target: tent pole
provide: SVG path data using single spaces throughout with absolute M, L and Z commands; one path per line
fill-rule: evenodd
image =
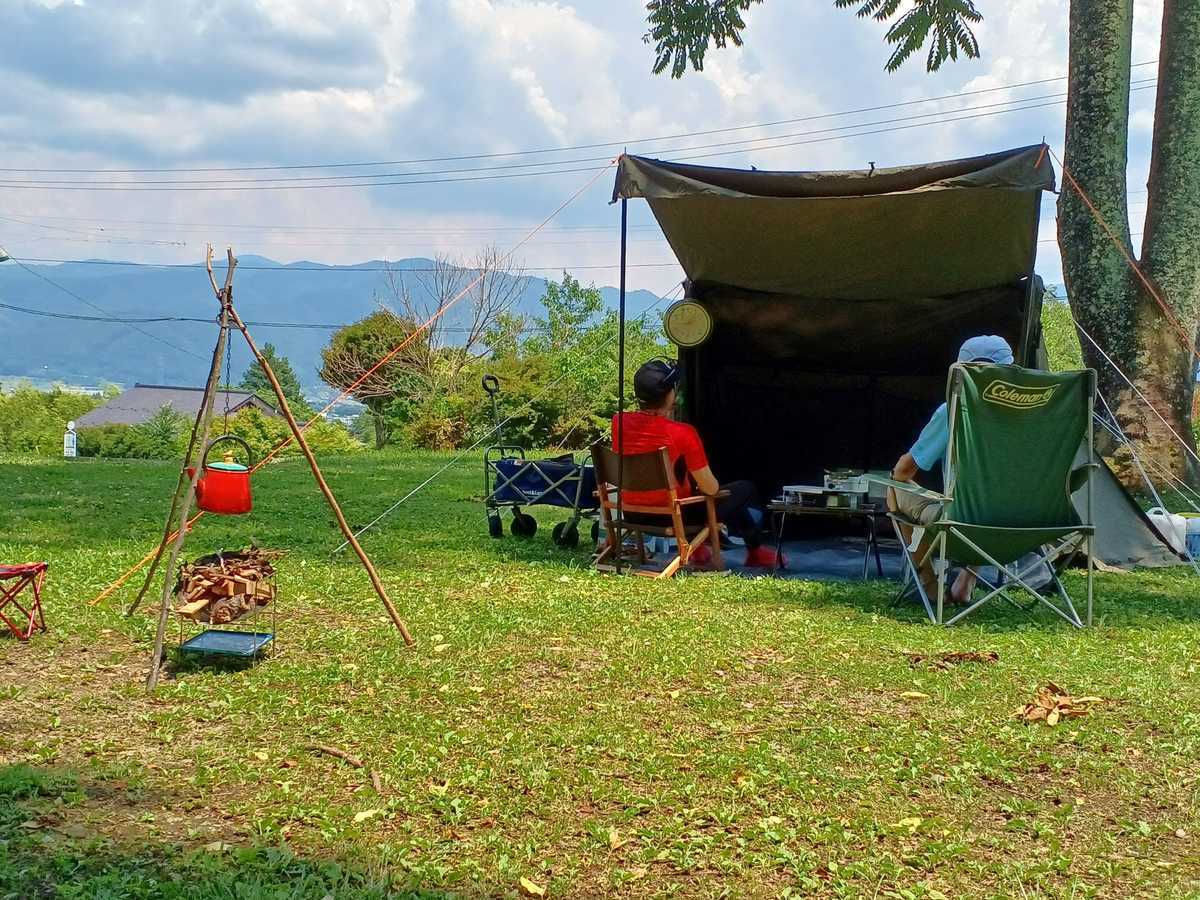
M 616 554 L 615 564 L 617 574 L 621 574 L 624 539 L 623 530 L 623 491 L 625 424 L 623 420 L 625 397 L 625 352 L 627 248 L 627 198 L 621 197 L 620 263 L 619 278 L 618 342 L 618 438 L 618 445 L 614 448 L 618 455 L 617 527 L 616 534 L 618 545 L 614 550 Z

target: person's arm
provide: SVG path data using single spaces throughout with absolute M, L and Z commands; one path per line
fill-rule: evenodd
M 703 494 L 711 496 L 719 492 L 720 486 L 709 466 L 705 466 L 695 471 L 690 471 L 690 474 L 698 490 Z
M 894 481 L 907 482 L 913 482 L 920 467 L 910 451 L 902 455 L 893 468 L 891 477 Z M 898 506 L 895 488 L 888 487 L 886 500 L 888 509 L 893 512 L 898 511 Z
M 897 462 L 892 471 L 891 478 L 896 481 L 911 482 L 915 479 L 920 467 L 911 453 L 907 451 Z

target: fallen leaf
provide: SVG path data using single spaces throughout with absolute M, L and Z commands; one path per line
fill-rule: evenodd
M 230 848 L 230 845 L 221 841 L 215 841 L 204 845 L 203 849 L 208 852 L 215 853 L 223 852 Z
M 669 695 L 671 699 L 678 699 L 681 694 L 681 689 L 670 690 Z
M 269 760 L 269 753 L 262 751 L 255 751 L 253 755 L 257 760 L 265 762 Z
M 381 814 L 381 810 L 373 808 L 356 813 L 354 817 L 354 823 L 360 823 Z
M 899 828 L 907 829 L 910 834 L 915 833 L 924 820 L 919 817 L 907 817 L 897 822 L 894 827 Z
M 930 695 L 917 691 L 905 691 L 900 694 L 900 697 L 904 699 L 928 699 Z
M 446 643 L 442 643 L 434 646 L 433 651 L 435 653 L 441 653 L 450 648 L 450 644 Z
M 627 839 L 622 839 L 617 829 L 611 827 L 608 833 L 608 840 L 610 848 L 614 850 L 629 842 Z
M 545 887 L 539 885 L 525 877 L 521 877 L 519 882 L 521 893 L 526 896 L 539 898 L 545 896 L 546 892 Z

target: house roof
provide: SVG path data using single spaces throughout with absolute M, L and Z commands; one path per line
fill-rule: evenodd
M 199 411 L 204 389 L 197 387 L 158 385 L 147 385 L 139 383 L 112 400 L 80 417 L 76 423 L 77 428 L 83 428 L 114 424 L 135 425 L 146 421 L 163 407 L 169 405 L 177 412 L 193 419 Z M 253 405 L 267 415 L 277 416 L 278 412 L 255 394 L 242 389 L 217 390 L 213 407 L 216 414 L 224 414 L 226 408 L 231 414 Z

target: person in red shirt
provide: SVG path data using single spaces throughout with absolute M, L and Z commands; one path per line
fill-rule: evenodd
M 719 499 L 716 504 L 718 520 L 734 534 L 741 536 L 749 548 L 757 548 L 762 542 L 761 527 L 764 517 L 757 489 L 751 481 L 734 481 L 721 485 L 711 470 L 700 436 L 694 426 L 673 420 L 679 371 L 677 364 L 669 360 L 655 359 L 642 365 L 634 376 L 634 391 L 640 409 L 614 416 L 612 427 L 613 447 L 618 454 L 635 455 L 665 448 L 674 471 L 679 498 L 729 491 L 729 496 Z M 666 505 L 669 501 L 668 492 L 664 491 L 624 491 L 623 502 L 635 505 Z M 703 504 L 684 507 L 684 519 L 692 523 L 704 522 L 706 514 Z

